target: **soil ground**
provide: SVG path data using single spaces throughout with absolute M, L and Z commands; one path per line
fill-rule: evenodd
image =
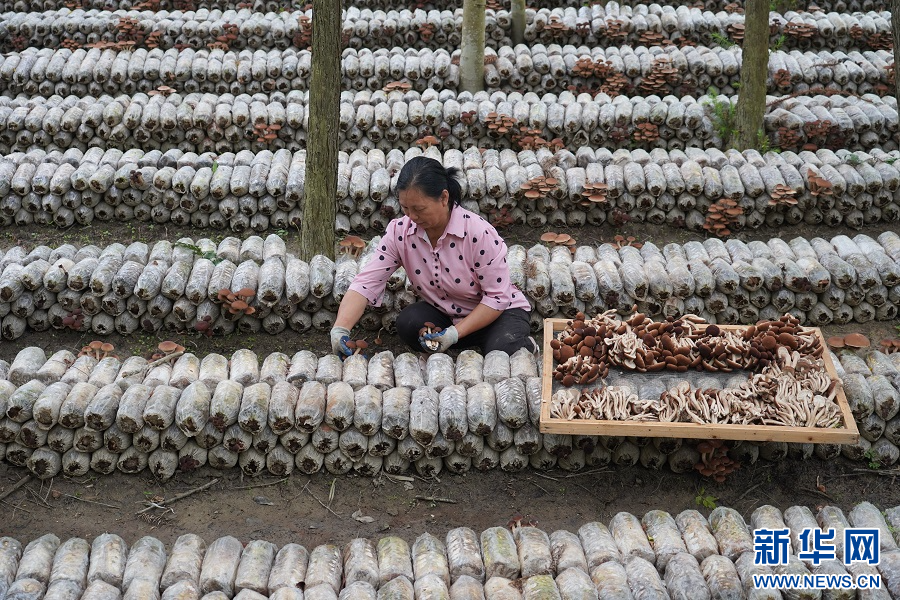
M 741 469 L 724 484 L 714 484 L 696 474 L 677 475 L 667 470 L 653 471 L 637 467 L 621 469 L 610 468 L 573 474 L 557 470 L 546 473 L 529 470 L 516 473 L 474 471 L 461 476 L 442 473 L 438 479 L 402 481 L 397 478 L 293 474 L 285 481 L 269 477 L 243 478 L 237 469 L 222 473 L 207 468 L 191 474 L 180 473 L 162 486 L 146 475 L 115 475 L 75 479 L 59 478 L 45 482 L 33 480 L 2 502 L 3 517 L 0 532 L 25 542 L 51 531 L 63 539 L 74 536 L 90 539 L 104 532 L 115 532 L 131 543 L 144 535 L 153 535 L 170 545 L 182 533 L 194 532 L 208 541 L 230 534 L 243 541 L 262 538 L 280 545 L 292 541 L 311 547 L 325 542 L 344 543 L 356 537 L 378 538 L 394 534 L 411 542 L 424 531 L 441 536 L 454 527 L 467 526 L 477 531 L 504 524 L 518 515 L 535 520 L 547 533 L 559 529 L 573 530 L 594 519 L 606 523 L 618 512 L 627 511 L 639 517 L 651 509 L 662 509 L 674 514 L 686 509 L 697 509 L 707 515 L 715 504 L 736 508 L 748 520 L 754 508 L 768 503 L 782 509 L 803 504 L 815 512 L 824 503 L 839 506 L 846 512 L 865 498 L 883 509 L 900 505 L 900 489 L 895 482 L 900 470 L 878 473 L 843 458 L 828 462 L 815 459 L 807 461 L 761 462 Z M 173 513 L 155 509 L 143 517 L 135 514 L 154 496 L 168 498 L 208 483 L 213 477 L 220 480 L 209 489 L 170 505 Z M 5 490 L 28 473 L 27 469 L 0 464 L 0 490 Z M 454 503 L 420 499 L 416 497 L 450 500 Z M 265 487 L 247 488 L 275 482 Z
M 51 531 L 62 538 L 77 536 L 89 539 L 106 531 L 118 533 L 131 543 L 143 535 L 154 535 L 170 545 L 181 533 L 194 532 L 209 540 L 231 534 L 242 540 L 265 539 L 280 545 L 292 540 L 310 547 L 328 541 L 342 543 L 354 538 L 398 535 L 410 541 L 426 530 L 439 536 L 457 525 L 479 530 L 506 523 L 518 514 L 537 521 L 544 530 L 575 529 L 592 519 L 607 522 L 619 510 L 639 515 L 656 508 L 674 513 L 694 507 L 708 515 L 712 503 L 734 507 L 747 518 L 756 507 L 769 503 L 782 509 L 799 504 L 814 508 L 827 502 L 847 510 L 864 498 L 883 508 L 900 505 L 899 470 L 875 472 L 841 458 L 827 462 L 816 459 L 747 465 L 723 484 L 715 484 L 694 473 L 682 475 L 636 467 L 582 472 L 471 472 L 461 477 L 444 473 L 437 479 L 341 476 L 296 474 L 272 486 L 250 487 L 280 481 L 271 477 L 243 478 L 237 469 L 222 473 L 207 468 L 191 474 L 180 473 L 164 485 L 154 481 L 148 474 L 55 479 L 46 483 L 34 480 L 1 501 L 0 535 L 10 535 L 24 542 Z M 30 226 L 0 237 L 0 246 L 74 243 L 101 245 L 197 236 L 190 229 L 148 224 L 98 223 L 91 227 L 57 232 Z M 277 350 L 290 355 L 304 347 L 319 352 L 328 346 L 326 333 L 235 335 L 223 338 L 190 337 L 175 339 L 200 356 L 213 351 L 228 355 L 240 348 L 251 348 L 261 356 Z M 643 225 L 567 230 L 582 244 L 611 240 L 617 233 L 660 244 L 703 238 L 690 231 Z M 35 345 L 54 350 L 66 347 L 76 351 L 92 338 L 69 330 L 27 334 L 18 340 L 0 342 L 0 358 L 10 360 L 20 348 Z M 805 226 L 747 233 L 742 239 L 809 237 L 857 233 L 836 229 Z M 148 354 L 166 335 L 108 336 L 120 355 Z M 209 489 L 172 504 L 171 513 L 155 509 L 141 517 L 135 514 L 154 496 L 169 498 L 215 479 L 220 479 Z M 826 335 L 859 331 L 876 340 L 896 333 L 892 322 L 826 327 Z M 526 227 L 508 227 L 501 232 L 510 244 L 534 245 L 542 232 Z M 2 462 L 0 466 L 0 495 L 29 472 Z M 396 351 L 403 349 L 398 340 L 385 334 L 384 347 Z M 282 232 L 291 250 L 296 244 L 296 232 Z M 873 236 L 886 229 L 882 226 L 862 231 Z M 417 496 L 447 499 L 455 503 L 416 499 Z M 209 237 L 218 240 L 228 234 L 218 231 Z

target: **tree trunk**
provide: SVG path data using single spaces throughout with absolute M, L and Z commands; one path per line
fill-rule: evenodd
M 512 29 L 511 34 L 513 45 L 525 43 L 524 34 L 526 25 L 525 4 L 525 0 L 511 0 L 511 7 Z M 900 1 L 900 0 L 892 0 L 895 1 Z
M 316 254 L 333 256 L 335 249 L 335 234 L 339 109 L 341 85 L 342 21 L 341 0 L 313 0 L 311 77 L 309 96 L 309 127 L 305 195 L 300 241 L 300 259 L 308 261 Z
M 758 148 L 760 135 L 763 131 L 769 51 L 769 0 L 745 0 L 745 32 L 742 51 L 741 79 L 735 118 L 735 132 L 734 147 L 740 150 Z
M 484 58 L 485 36 L 485 0 L 464 0 L 463 17 L 461 37 L 460 86 L 461 90 L 473 93 L 484 89 Z
M 893 46 L 894 66 L 893 73 L 895 88 L 895 95 L 900 103 L 900 77 L 897 72 L 897 66 L 900 65 L 900 38 L 900 0 L 891 0 L 890 7 L 891 15 Z

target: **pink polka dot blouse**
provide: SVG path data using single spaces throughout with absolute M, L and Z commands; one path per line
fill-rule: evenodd
M 433 248 L 425 232 L 406 216 L 390 221 L 373 257 L 358 274 L 349 288 L 363 295 L 372 306 L 380 306 L 388 279 L 401 265 L 405 269 L 414 293 L 420 298 L 430 303 L 457 322 L 468 315 L 480 303 L 496 310 L 519 308 L 530 310 L 529 302 L 523 293 L 511 283 L 507 259 L 507 246 L 494 227 L 480 216 L 457 206 L 452 209 L 449 224 Z

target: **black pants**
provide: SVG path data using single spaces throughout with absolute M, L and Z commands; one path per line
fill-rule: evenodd
M 452 348 L 459 349 L 479 347 L 484 355 L 493 350 L 501 350 L 511 355 L 524 346 L 533 351 L 530 339 L 530 321 L 528 312 L 520 308 L 504 310 L 497 319 L 486 327 L 460 339 Z M 401 310 L 396 320 L 397 333 L 409 347 L 416 351 L 424 350 L 418 339 L 420 331 L 426 322 L 430 322 L 443 329 L 453 325 L 451 318 L 426 301 L 419 301 Z

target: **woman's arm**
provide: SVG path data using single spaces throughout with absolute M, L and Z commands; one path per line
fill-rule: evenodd
M 369 301 L 361 294 L 351 289 L 347 291 L 340 304 L 336 319 L 334 325 L 336 327 L 342 327 L 350 330 L 356 325 L 363 314 Z
M 471 313 L 455 325 L 460 339 L 486 327 L 495 321 L 503 311 L 493 309 L 483 304 L 479 304 Z

